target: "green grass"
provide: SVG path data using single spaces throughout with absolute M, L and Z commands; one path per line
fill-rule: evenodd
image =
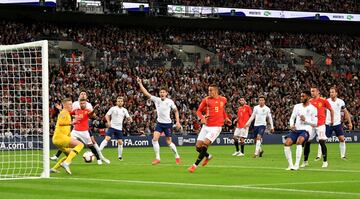
M 175 165 L 174 157 L 168 147 L 161 147 L 161 164 L 154 166 L 150 164 L 154 156 L 152 148 L 124 148 L 124 162 L 116 160 L 117 148 L 106 148 L 103 153 L 111 160 L 111 164 L 99 166 L 94 162 L 90 164 L 83 163 L 82 158 L 77 157 L 71 166 L 73 175 L 67 175 L 62 169 L 60 174 L 52 174 L 50 179 L 12 180 L 0 181 L 0 198 L 17 199 L 32 199 L 49 198 L 53 199 L 102 198 L 177 198 L 181 199 L 196 198 L 249 198 L 253 199 L 262 198 L 282 198 L 301 199 L 305 197 L 321 199 L 330 198 L 360 198 L 360 144 L 347 144 L 348 161 L 344 161 L 339 158 L 339 144 L 328 144 L 329 158 L 329 168 L 321 169 L 321 162 L 313 162 L 318 147 L 313 144 L 309 168 L 297 171 L 285 171 L 287 164 L 283 152 L 283 145 L 264 145 L 264 157 L 253 159 L 251 155 L 254 149 L 254 145 L 245 147 L 246 157 L 232 157 L 233 146 L 211 146 L 209 152 L 215 156 L 206 167 L 199 167 L 195 173 L 188 173 L 187 168 L 195 161 L 197 154 L 193 147 L 178 147 L 182 160 L 182 165 Z M 293 160 L 295 157 L 295 150 L 293 150 Z

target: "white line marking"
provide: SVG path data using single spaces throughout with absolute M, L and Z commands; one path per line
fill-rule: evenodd
M 186 186 L 195 187 L 207 187 L 226 188 L 233 189 L 231 188 L 242 189 L 262 190 L 273 191 L 277 191 L 294 192 L 322 194 L 332 194 L 343 195 L 360 196 L 360 193 L 339 192 L 329 191 L 304 190 L 298 189 L 276 188 L 264 187 L 260 187 L 245 185 L 233 185 L 211 184 L 203 184 L 191 183 L 169 182 L 163 182 L 147 181 L 131 180 L 109 179 L 86 178 L 67 178 L 53 177 L 50 179 L 63 180 L 69 180 L 90 181 L 96 181 L 119 183 L 124 183 L 129 184 L 127 183 L 139 184 L 160 185 Z M 325 182 L 323 183 L 327 183 L 329 182 Z M 351 182 L 353 181 L 348 181 Z
M 208 165 L 205 167 L 214 168 L 234 168 L 253 169 L 261 169 L 278 170 L 282 170 L 285 172 L 297 172 L 310 171 L 329 172 L 336 172 L 355 173 L 360 173 L 360 170 L 352 170 L 334 169 L 327 169 L 329 168 L 323 169 L 319 168 L 319 169 L 314 168 L 310 168 L 300 169 L 300 171 L 285 171 L 286 167 L 275 167 L 255 166 L 250 166 L 232 165 Z M 122 162 L 118 164 L 120 165 L 135 166 L 150 166 L 155 167 L 149 163 L 150 164 L 139 164 Z M 157 167 L 161 166 L 172 167 L 187 167 L 190 165 L 179 165 L 163 163 L 159 163 L 161 164 L 156 165 Z M 73 164 L 78 165 L 87 164 L 87 165 L 90 163 L 74 163 Z
M 351 181 L 350 180 L 346 181 L 326 181 L 308 182 L 296 182 L 290 183 L 292 182 L 275 183 L 259 184 L 255 184 L 243 185 L 247 187 L 256 186 L 270 186 L 293 185 L 301 185 L 318 184 L 329 184 L 346 183 L 359 183 L 360 181 L 360 180 L 355 180 Z

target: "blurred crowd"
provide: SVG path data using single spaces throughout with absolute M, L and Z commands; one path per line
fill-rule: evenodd
M 179 5 L 200 6 L 228 7 L 239 8 L 265 9 L 279 10 L 302 11 L 327 12 L 350 13 L 358 13 L 360 10 L 360 2 L 353 0 L 339 0 L 337 1 L 327 0 L 268 0 L 149 0 L 152 2 L 165 2 L 171 4 Z
M 328 96 L 328 89 L 335 84 L 339 89 L 339 96 L 347 103 L 347 107 L 352 115 L 353 124 L 355 129 L 360 129 L 360 118 L 357 112 L 359 108 L 360 91 L 359 80 L 360 73 L 349 73 L 345 74 L 325 72 L 314 69 L 298 71 L 294 70 L 266 67 L 258 65 L 253 67 L 241 68 L 234 66 L 227 68 L 208 68 L 204 70 L 197 68 L 183 67 L 173 68 L 143 66 L 129 67 L 119 67 L 115 66 L 107 69 L 95 68 L 90 68 L 82 66 L 76 67 L 65 67 L 53 66 L 51 73 L 51 105 L 54 109 L 55 103 L 59 101 L 65 93 L 76 99 L 82 87 L 88 90 L 90 103 L 100 104 L 98 118 L 92 122 L 94 127 L 103 128 L 104 124 L 103 116 L 114 103 L 117 96 L 124 96 L 126 103 L 126 107 L 134 119 L 134 123 L 125 125 L 128 133 L 136 135 L 150 134 L 154 128 L 156 120 L 156 114 L 154 104 L 141 94 L 135 80 L 137 75 L 143 78 L 146 87 L 152 95 L 158 95 L 160 85 L 168 88 L 170 98 L 174 100 L 180 112 L 180 118 L 185 132 L 199 132 L 200 124 L 195 113 L 201 99 L 207 95 L 207 86 L 215 81 L 220 87 L 221 92 L 229 101 L 228 113 L 235 120 L 239 97 L 245 97 L 247 101 L 252 107 L 256 105 L 258 96 L 265 95 L 267 99 L 267 105 L 271 108 L 274 119 L 275 129 L 279 131 L 287 130 L 289 118 L 294 104 L 298 103 L 301 90 L 308 89 L 313 85 L 317 85 L 324 97 Z M 52 117 L 52 124 L 55 125 L 55 117 Z M 232 127 L 226 127 L 225 131 L 230 131 Z
M 80 90 L 84 89 L 88 91 L 89 101 L 93 104 L 101 104 L 96 117 L 91 123 L 95 131 L 104 127 L 104 115 L 113 104 L 117 96 L 124 96 L 126 100 L 126 106 L 133 117 L 135 123 L 125 125 L 126 133 L 134 135 L 144 135 L 149 134 L 153 131 L 156 117 L 155 106 L 141 94 L 135 81 L 136 76 L 143 78 L 145 86 L 153 95 L 157 95 L 159 86 L 166 86 L 169 90 L 169 97 L 174 100 L 180 111 L 180 118 L 184 128 L 183 132 L 199 132 L 200 125 L 195 113 L 200 101 L 207 93 L 207 85 L 214 82 L 218 83 L 224 96 L 228 98 L 229 104 L 228 112 L 235 119 L 239 97 L 245 97 L 251 106 L 256 105 L 257 97 L 264 94 L 267 98 L 267 103 L 273 113 L 276 130 L 282 131 L 287 129 L 288 120 L 294 104 L 299 102 L 299 94 L 301 90 L 310 88 L 312 84 L 319 86 L 322 95 L 326 97 L 331 86 L 336 85 L 339 89 L 339 97 L 344 99 L 352 116 L 354 128 L 360 129 L 359 101 L 360 97 L 359 75 L 360 54 L 359 50 L 360 38 L 355 36 L 341 35 L 310 34 L 292 33 L 279 33 L 273 32 L 267 33 L 241 32 L 233 30 L 182 30 L 165 27 L 161 29 L 120 28 L 115 26 L 103 25 L 91 26 L 38 23 L 27 24 L 18 22 L 10 22 L 0 21 L 0 44 L 10 44 L 27 42 L 42 39 L 75 41 L 97 52 L 98 64 L 94 66 L 84 63 L 73 65 L 50 65 L 50 91 L 51 127 L 55 127 L 56 111 L 55 104 L 59 102 L 64 95 L 71 96 L 75 101 L 78 97 Z M 292 67 L 279 67 L 279 63 L 291 66 L 292 60 L 281 51 L 279 47 L 300 48 L 305 48 L 331 58 L 332 65 L 338 69 L 332 72 L 316 68 L 296 69 Z M 165 44 L 191 44 L 200 46 L 215 54 L 218 60 L 218 66 L 212 67 L 205 61 L 198 59 L 194 67 L 184 66 L 174 50 Z M 226 127 L 225 131 L 230 131 L 232 127 Z

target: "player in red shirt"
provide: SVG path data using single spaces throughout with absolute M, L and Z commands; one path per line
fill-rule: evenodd
M 237 126 L 235 130 L 233 139 L 236 150 L 232 155 L 235 156 L 244 156 L 244 152 L 245 138 L 247 138 L 249 128 L 245 126 L 250 117 L 252 113 L 252 110 L 250 106 L 246 104 L 246 102 L 244 98 L 240 98 L 239 102 L 240 104 L 237 115 L 237 119 L 233 122 L 237 122 Z M 239 140 L 240 138 L 241 151 L 239 151 Z
M 327 139 L 326 134 L 326 129 L 325 125 L 326 117 L 326 109 L 330 110 L 330 115 L 331 119 L 330 126 L 334 125 L 333 124 L 334 118 L 334 112 L 329 102 L 324 98 L 320 97 L 320 93 L 317 87 L 313 86 L 311 90 L 312 99 L 310 99 L 310 103 L 317 108 L 318 114 L 318 122 L 316 127 L 313 127 L 313 131 L 311 132 L 308 140 L 305 144 L 304 151 L 304 161 L 301 167 L 305 167 L 309 165 L 308 161 L 308 157 L 310 152 L 310 144 L 312 139 L 317 135 L 319 140 L 319 144 L 321 145 L 322 155 L 323 153 L 323 163 L 322 167 L 325 168 L 329 167 L 328 166 L 327 157 L 327 148 L 325 144 Z
M 71 137 L 73 137 L 85 143 L 95 156 L 99 165 L 102 164 L 103 159 L 106 163 L 108 163 L 109 165 L 110 161 L 105 158 L 101 155 L 98 152 L 94 146 L 94 145 L 90 137 L 89 130 L 89 122 L 90 116 L 92 116 L 97 106 L 94 107 L 94 110 L 90 110 L 86 108 L 87 99 L 80 99 L 80 109 L 76 109 L 71 112 L 72 113 L 70 114 L 75 116 L 75 123 L 74 128 L 71 133 Z
M 202 128 L 198 136 L 196 144 L 196 149 L 199 153 L 198 157 L 195 163 L 187 169 L 191 173 L 195 171 L 199 164 L 203 160 L 204 156 L 206 159 L 203 161 L 202 166 L 205 166 L 212 157 L 207 151 L 210 144 L 217 138 L 220 133 L 225 121 L 227 124 L 231 124 L 231 120 L 228 117 L 225 110 L 225 106 L 228 100 L 224 97 L 219 95 L 218 87 L 212 84 L 208 88 L 208 92 L 209 96 L 203 99 L 197 111 L 197 116 L 201 119 L 201 123 L 203 124 Z

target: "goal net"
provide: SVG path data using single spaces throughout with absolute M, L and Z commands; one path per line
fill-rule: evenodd
M 49 114 L 48 79 L 48 41 L 33 42 L 14 45 L 0 45 L 0 180 L 5 179 L 34 178 L 45 178 L 49 177 Z

